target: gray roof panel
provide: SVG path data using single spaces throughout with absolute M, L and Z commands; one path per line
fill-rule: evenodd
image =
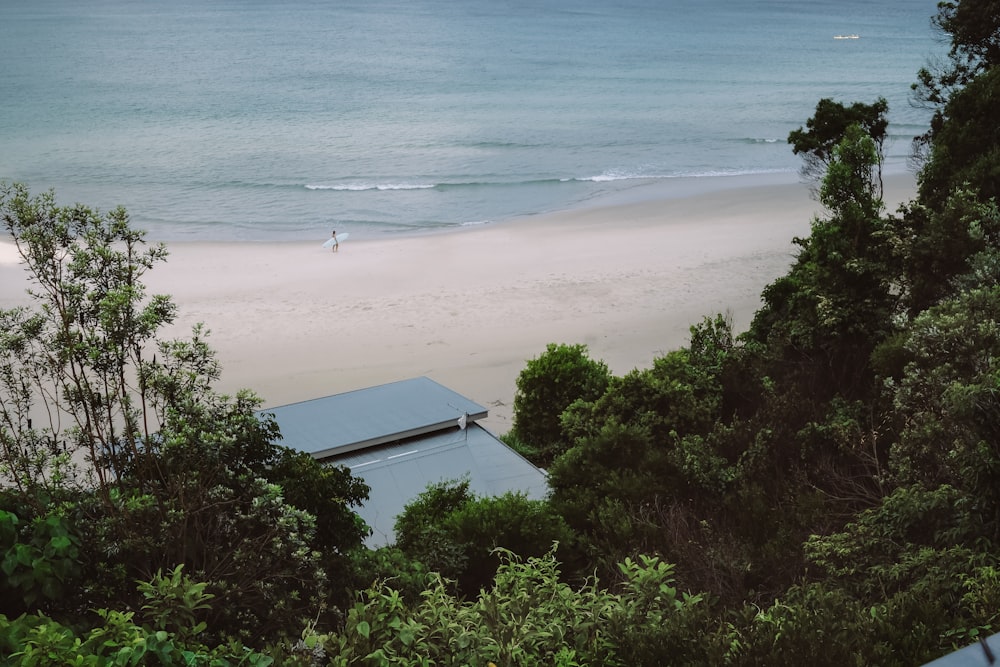
M 320 459 L 348 451 L 377 445 L 453 426 L 464 413 L 470 422 L 486 416 L 486 408 L 425 377 L 411 379 L 282 406 L 262 411 L 274 414 L 279 424 L 285 446 L 307 452 Z

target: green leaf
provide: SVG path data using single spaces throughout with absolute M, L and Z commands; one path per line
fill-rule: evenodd
M 69 536 L 61 535 L 50 538 L 49 547 L 55 552 L 60 552 L 68 548 L 73 544 Z

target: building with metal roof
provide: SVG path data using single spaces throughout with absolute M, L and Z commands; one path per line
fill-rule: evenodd
M 467 478 L 470 491 L 480 496 L 495 496 L 510 492 L 521 492 L 531 499 L 543 499 L 548 491 L 545 474 L 475 422 L 487 415 L 487 409 L 424 376 L 265 410 L 274 415 L 283 437 L 282 445 L 309 453 L 320 461 L 347 466 L 355 476 L 363 479 L 370 487 L 369 499 L 357 512 L 374 531 L 367 541 L 372 547 L 390 544 L 394 539 L 394 520 L 404 507 L 426 489 L 429 484 Z

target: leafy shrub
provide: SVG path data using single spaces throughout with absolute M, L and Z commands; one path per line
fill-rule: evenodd
M 12 613 L 59 596 L 64 613 L 99 607 L 137 609 L 144 601 L 126 584 L 181 565 L 205 582 L 215 596 L 208 614 L 214 632 L 260 642 L 297 632 L 302 618 L 314 619 L 327 607 L 327 571 L 346 570 L 347 552 L 359 546 L 367 528 L 350 510 L 368 491 L 344 469 L 325 469 L 276 445 L 280 435 L 273 417 L 259 415 L 260 399 L 247 390 L 226 397 L 212 388 L 222 373 L 203 326 L 196 324 L 189 339 L 163 340 L 160 331 L 172 322 L 177 309 L 166 295 L 146 295 L 144 275 L 168 255 L 163 244 L 147 244 L 144 231 L 134 229 L 124 208 L 103 214 L 80 205 L 59 207 L 52 192 L 33 198 L 25 186 L 0 184 L 0 223 L 13 240 L 32 283 L 32 308 L 0 309 L 0 483 L 15 490 L 19 503 L 35 511 L 34 532 L 11 539 L 11 515 L 3 515 L 5 597 L 23 601 Z M 70 496 L 65 518 L 45 515 L 48 497 Z M 75 543 L 66 521 L 88 526 L 86 537 Z M 79 559 L 83 572 L 77 586 L 65 586 Z
M 202 665 L 216 667 L 245 666 L 268 667 L 276 661 L 265 653 L 256 652 L 236 642 L 208 646 L 197 639 L 205 629 L 205 622 L 197 622 L 194 617 L 208 606 L 204 603 L 212 596 L 205 593 L 205 584 L 193 581 L 184 575 L 179 567 L 168 575 L 157 574 L 150 582 L 139 582 L 139 590 L 147 602 L 142 609 L 150 624 L 136 623 L 136 613 L 96 609 L 98 624 L 81 629 L 65 625 L 44 615 L 23 614 L 13 620 L 0 613 L 0 654 L 6 657 L 5 665 L 29 667 L 103 666 L 108 665 Z M 307 660 L 279 650 L 285 665 L 308 665 Z
M 512 431 L 514 438 L 540 452 L 533 460 L 537 465 L 547 465 L 557 454 L 565 449 L 560 423 L 560 415 L 575 400 L 593 401 L 604 393 L 611 376 L 605 363 L 589 359 L 586 345 L 549 344 L 543 355 L 529 361 L 518 377 L 514 405 L 514 419 Z
M 429 485 L 426 491 L 405 507 L 396 522 L 397 548 L 409 558 L 421 563 L 429 570 L 436 572 L 446 579 L 457 581 L 459 592 L 472 595 L 492 580 L 499 564 L 494 549 L 501 548 L 522 557 L 537 557 L 546 553 L 554 542 L 563 546 L 559 554 L 565 558 L 571 551 L 565 547 L 574 542 L 572 532 L 561 517 L 553 511 L 547 502 L 528 499 L 524 494 L 510 492 L 498 497 L 477 497 L 469 491 L 469 482 L 464 480 Z
M 576 588 L 562 581 L 554 553 L 521 561 L 508 551 L 499 550 L 501 564 L 492 583 L 467 603 L 449 593 L 443 580 L 437 577 L 418 603 L 408 604 L 397 591 L 380 583 L 360 593 L 342 631 L 322 638 L 332 665 L 488 665 L 634 665 L 633 659 L 658 642 L 670 651 L 670 664 L 709 664 L 699 644 L 705 621 L 700 597 L 679 593 L 672 585 L 672 568 L 653 557 L 622 564 L 628 583 L 619 594 L 600 588 L 593 579 Z M 645 637 L 640 648 L 632 643 Z
M 20 519 L 12 512 L 0 509 L 0 570 L 4 575 L 0 580 L 0 591 L 3 601 L 0 605 L 0 613 L 17 613 L 39 609 L 49 602 L 60 599 L 80 574 L 79 550 L 80 538 L 71 528 L 69 522 L 60 509 L 51 508 L 47 514 L 35 518 L 19 529 Z

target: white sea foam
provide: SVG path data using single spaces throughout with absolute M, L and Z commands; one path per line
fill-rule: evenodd
M 705 178 L 780 173 L 790 171 L 790 169 L 776 168 L 772 169 L 764 168 L 750 168 L 746 169 L 705 169 L 686 172 L 666 174 L 658 173 L 633 173 L 610 171 L 595 176 L 572 179 L 566 179 L 584 182 L 605 183 L 612 183 L 617 181 L 644 180 L 648 181 L 684 178 Z
M 437 186 L 433 184 L 390 183 L 349 183 L 347 184 L 306 184 L 305 188 L 311 190 L 323 190 L 346 191 L 360 192 L 373 190 L 380 191 L 432 189 Z
M 611 182 L 625 180 L 632 180 L 640 178 L 658 178 L 654 175 L 644 175 L 635 173 L 619 172 L 607 172 L 594 176 L 580 178 L 575 180 L 595 182 L 593 183 Z

